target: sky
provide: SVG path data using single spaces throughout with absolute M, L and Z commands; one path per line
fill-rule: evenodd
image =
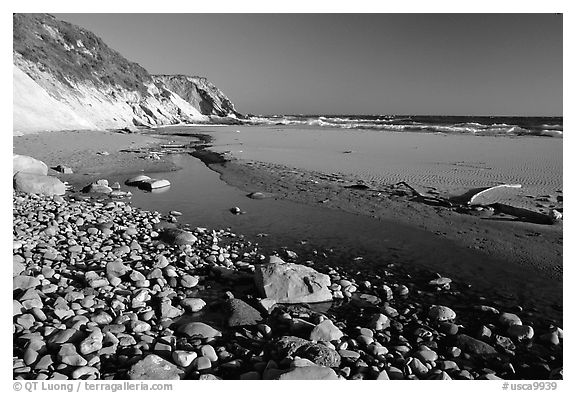
M 58 18 L 81 26 L 92 31 L 127 58 L 140 64 L 152 74 L 181 74 L 206 76 L 232 100 L 239 112 L 255 114 L 382 114 L 477 115 L 562 116 L 562 15 L 550 14 L 53 14 Z

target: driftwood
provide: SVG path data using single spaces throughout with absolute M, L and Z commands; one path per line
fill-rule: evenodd
M 410 189 L 421 202 L 429 204 L 445 206 L 446 207 L 454 207 L 453 203 L 447 199 L 439 197 L 434 197 L 429 195 L 425 195 L 420 192 L 415 188 L 406 182 L 402 181 L 395 184 L 395 186 L 402 185 Z
M 496 212 L 514 216 L 518 218 L 523 221 L 539 224 L 552 225 L 557 221 L 553 217 L 548 215 L 522 208 L 520 208 L 500 203 L 495 203 L 490 205 L 490 206 L 494 208 Z
M 450 198 L 451 201 L 457 204 L 468 205 L 473 205 L 475 200 L 479 197 L 496 189 L 507 188 L 521 188 L 521 184 L 502 184 L 496 186 L 488 187 L 484 187 L 476 188 L 472 189 L 461 195 Z

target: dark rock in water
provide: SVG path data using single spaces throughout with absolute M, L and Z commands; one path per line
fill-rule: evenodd
M 13 175 L 20 172 L 41 175 L 47 175 L 48 171 L 48 166 L 43 162 L 34 158 L 29 156 L 13 154 Z
M 194 244 L 197 240 L 196 236 L 191 232 L 175 228 L 168 228 L 163 230 L 161 234 L 161 239 L 166 242 L 172 244 L 178 245 L 189 244 Z
M 109 194 L 114 190 L 108 186 L 104 184 L 93 183 L 86 186 L 82 189 L 82 192 L 87 193 L 94 193 Z
M 57 165 L 59 166 L 54 167 L 54 171 L 55 170 L 61 173 L 66 174 L 72 174 L 73 172 L 73 171 L 70 167 L 62 165 Z
M 226 301 L 226 308 L 229 314 L 227 321 L 228 326 L 232 327 L 243 326 L 250 326 L 258 324 L 262 319 L 260 313 L 254 308 L 245 302 L 239 299 L 230 299 Z
M 497 351 L 490 345 L 482 341 L 476 339 L 464 334 L 461 334 L 456 337 L 456 344 L 459 348 L 468 353 L 480 356 L 489 356 L 496 355 Z
M 247 195 L 249 198 L 258 200 L 260 199 L 264 199 L 268 196 L 267 195 L 261 192 L 254 192 Z
M 128 372 L 129 379 L 134 380 L 179 380 L 183 376 L 184 372 L 175 365 L 167 361 L 156 355 L 151 354 L 142 360 L 134 364 Z
M 204 338 L 211 338 L 223 336 L 221 332 L 206 324 L 201 322 L 191 322 L 181 326 L 178 330 L 179 332 L 184 334 L 190 337 L 198 336 Z
M 257 288 L 263 297 L 274 299 L 278 303 L 312 303 L 328 301 L 332 300 L 331 292 L 329 288 L 330 284 L 330 277 L 306 266 L 290 263 L 268 263 L 255 266 L 255 281 Z
M 20 172 L 13 176 L 13 186 L 15 190 L 27 193 L 35 194 L 54 195 L 64 195 L 66 191 L 65 185 L 57 178 L 50 176 Z
M 244 212 L 238 207 L 232 207 L 234 208 L 230 208 L 230 212 L 236 215 L 243 214 Z
M 328 367 L 318 366 L 308 366 L 304 367 L 297 367 L 290 370 L 280 375 L 274 379 L 281 380 L 338 380 L 338 376 L 336 375 L 335 371 Z

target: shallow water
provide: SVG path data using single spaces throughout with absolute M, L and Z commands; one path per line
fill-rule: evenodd
M 155 178 L 168 179 L 173 185 L 163 193 L 148 193 L 132 187 L 124 187 L 133 192 L 132 204 L 147 210 L 155 210 L 166 214 L 173 209 L 183 213 L 178 222 L 215 229 L 229 227 L 234 233 L 246 235 L 249 240 L 257 242 L 267 251 L 285 246 L 299 253 L 302 240 L 313 246 L 334 249 L 334 257 L 351 261 L 357 256 L 364 256 L 363 264 L 382 266 L 388 263 L 411 265 L 440 272 L 450 277 L 468 282 L 478 289 L 493 292 L 495 287 L 500 292 L 512 294 L 522 303 L 534 300 L 534 293 L 538 293 L 537 302 L 550 305 L 561 302 L 561 286 L 527 268 L 503 263 L 425 231 L 403 225 L 323 208 L 274 199 L 252 200 L 243 192 L 221 181 L 218 174 L 208 168 L 199 160 L 189 155 L 177 155 L 174 162 L 184 169 L 178 171 L 154 174 Z M 228 209 L 239 206 L 246 214 L 234 215 Z M 124 178 L 109 179 L 123 183 Z M 263 232 L 268 237 L 256 237 Z

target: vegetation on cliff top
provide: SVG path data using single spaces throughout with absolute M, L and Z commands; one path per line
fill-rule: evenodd
M 152 79 L 149 73 L 141 66 L 124 58 L 121 54 L 107 46 L 99 37 L 87 30 L 69 23 L 59 20 L 48 14 L 13 14 L 13 48 L 14 52 L 20 53 L 24 59 L 37 64 L 41 70 L 48 71 L 65 84 L 70 85 L 69 81 L 91 81 L 97 85 L 117 85 L 131 91 L 138 91 L 142 94 L 146 95 L 146 87 L 143 83 L 152 83 Z

